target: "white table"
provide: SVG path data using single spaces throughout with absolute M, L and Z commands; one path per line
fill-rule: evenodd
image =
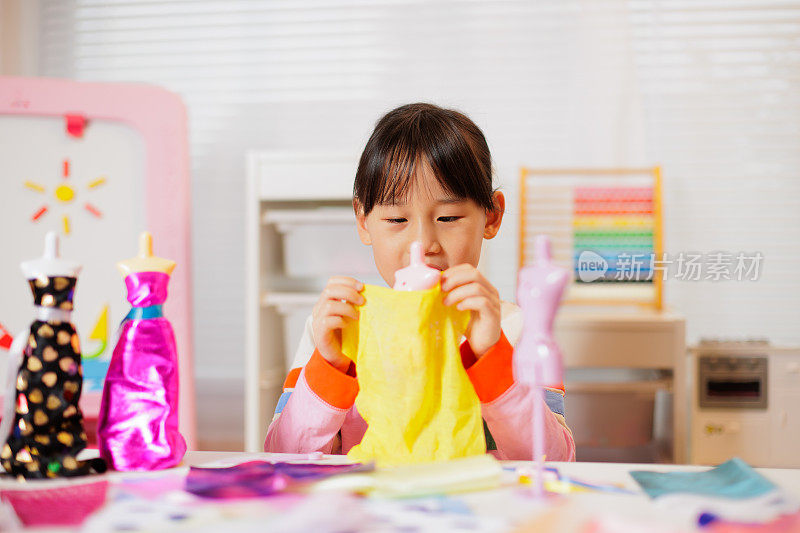
M 496 490 L 460 494 L 452 497 L 467 505 L 474 513 L 474 520 L 483 519 L 483 530 L 503 531 L 509 529 L 502 525 L 510 518 L 517 524 L 535 520 L 542 520 L 538 525 L 549 524 L 561 532 L 575 530 L 589 517 L 600 516 L 614 517 L 640 524 L 655 524 L 675 530 L 692 531 L 697 516 L 674 509 L 660 507 L 644 494 L 628 473 L 632 470 L 673 471 L 700 471 L 707 467 L 679 465 L 592 463 L 554 463 L 547 465 L 557 467 L 562 474 L 584 481 L 602 484 L 618 484 L 636 494 L 622 494 L 593 492 L 575 493 L 542 502 L 525 497 L 519 486 L 507 485 Z M 189 466 L 233 464 L 256 459 L 278 461 L 298 458 L 290 455 L 280 454 L 229 452 L 195 452 L 188 452 L 181 468 L 184 473 Z M 757 469 L 766 477 L 800 500 L 800 469 Z M 513 469 L 530 463 L 504 461 L 503 465 L 508 471 L 508 480 L 514 479 Z M 111 480 L 127 477 L 144 477 L 158 474 L 107 473 Z M 20 486 L 12 479 L 0 479 L 0 490 Z M 345 463 L 347 458 L 340 456 L 325 456 L 327 461 Z M 386 505 L 403 505 L 402 501 L 391 500 Z M 350 505 L 358 505 L 351 498 Z

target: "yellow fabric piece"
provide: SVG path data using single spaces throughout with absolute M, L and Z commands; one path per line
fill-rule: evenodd
M 360 391 L 354 404 L 369 426 L 362 441 L 350 450 L 347 457 L 359 461 L 374 460 L 382 466 L 445 460 L 485 453 L 485 443 L 479 399 L 463 367 L 458 346 L 470 319 L 470 312 L 443 305 L 443 294 L 439 286 L 425 291 L 397 291 L 367 284 L 363 292 L 366 303 L 359 307 L 359 321 L 350 321 L 343 331 L 343 353 L 355 362 Z

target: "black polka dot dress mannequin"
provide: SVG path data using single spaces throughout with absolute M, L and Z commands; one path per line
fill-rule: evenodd
M 44 256 L 38 260 L 23 262 L 22 267 L 33 293 L 37 317 L 30 326 L 17 370 L 13 393 L 6 396 L 7 401 L 14 402 L 13 423 L 3 436 L 7 437 L 0 453 L 1 464 L 8 474 L 27 479 L 68 477 L 88 474 L 95 464 L 77 460 L 77 455 L 86 445 L 87 436 L 84 431 L 82 414 L 78 405 L 82 387 L 81 355 L 78 335 L 70 320 L 73 307 L 73 297 L 80 265 L 58 258 L 58 236 L 54 233 L 48 233 Z

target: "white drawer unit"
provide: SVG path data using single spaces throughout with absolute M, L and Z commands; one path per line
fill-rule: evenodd
M 695 375 L 692 399 L 692 412 L 690 450 L 690 462 L 698 464 L 718 464 L 735 455 L 759 467 L 800 467 L 800 457 L 797 453 L 797 442 L 800 437 L 800 348 L 774 347 L 763 341 L 745 341 L 741 342 L 705 342 L 691 349 L 691 367 Z
M 246 299 L 245 448 L 248 452 L 262 450 L 266 431 L 281 391 L 281 387 L 299 341 L 305 319 L 331 275 L 348 275 L 369 283 L 379 283 L 370 248 L 358 240 L 352 206 L 352 185 L 358 161 L 357 155 L 329 153 L 292 153 L 250 152 L 247 163 L 246 232 Z

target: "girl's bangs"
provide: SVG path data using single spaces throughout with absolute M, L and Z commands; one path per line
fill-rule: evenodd
M 419 170 L 426 165 L 430 168 L 437 181 L 444 190 L 461 198 L 465 196 L 454 191 L 452 185 L 446 180 L 428 154 L 423 149 L 417 149 L 407 146 L 398 146 L 384 158 L 376 184 L 376 189 L 373 199 L 373 205 L 395 205 L 403 202 L 409 193 Z

